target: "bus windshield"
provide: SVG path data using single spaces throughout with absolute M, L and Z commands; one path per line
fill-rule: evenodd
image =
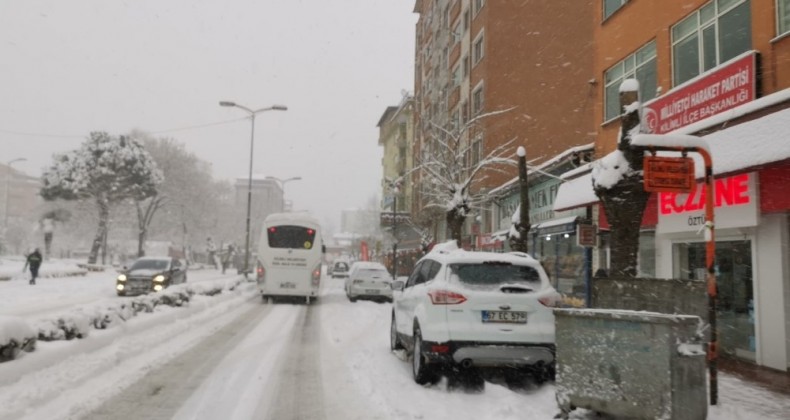
M 316 230 L 302 226 L 283 225 L 281 226 L 275 226 L 267 228 L 267 234 L 269 246 L 271 248 L 312 249 L 314 242 Z

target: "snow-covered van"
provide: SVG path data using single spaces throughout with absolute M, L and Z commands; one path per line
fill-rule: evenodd
M 320 283 L 322 258 L 324 250 L 320 226 L 317 220 L 302 211 L 293 213 L 278 213 L 270 215 L 265 219 L 259 247 L 256 275 L 257 284 L 264 301 L 276 296 L 303 297 L 308 304 L 318 296 Z

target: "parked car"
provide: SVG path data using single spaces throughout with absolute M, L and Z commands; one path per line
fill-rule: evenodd
M 331 273 L 331 278 L 347 278 L 350 268 L 350 262 L 343 260 L 333 262 Z
M 187 281 L 187 266 L 178 259 L 169 257 L 144 257 L 136 260 L 132 264 L 128 269 L 124 269 L 116 279 L 116 292 L 120 296 L 136 295 L 160 291 L 174 284 L 179 284 Z
M 393 282 L 394 300 L 390 332 L 391 350 L 405 349 L 411 356 L 413 378 L 418 384 L 435 383 L 444 372 L 474 372 L 479 368 L 514 368 L 518 374 L 530 370 L 540 382 L 553 377 L 555 362 L 555 333 L 553 307 L 560 298 L 539 262 L 524 253 L 508 253 L 469 252 L 457 249 L 454 244 L 437 247 L 419 261 L 406 282 L 400 281 Z
M 383 264 L 376 262 L 364 262 L 360 261 L 353 264 L 351 269 L 345 282 L 345 288 L 346 294 L 350 301 L 354 302 L 358 299 L 365 299 L 392 302 L 391 275 Z

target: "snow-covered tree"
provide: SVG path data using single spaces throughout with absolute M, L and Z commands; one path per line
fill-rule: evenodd
M 438 207 L 444 209 L 447 225 L 450 231 L 450 236 L 460 244 L 463 226 L 472 209 L 480 206 L 487 198 L 486 194 L 474 188 L 483 184 L 491 172 L 509 173 L 506 168 L 518 164 L 511 157 L 513 153 L 511 146 L 515 139 L 506 142 L 492 149 L 486 154 L 482 156 L 483 145 L 474 141 L 481 132 L 479 124 L 483 119 L 508 112 L 508 109 L 478 115 L 459 127 L 446 128 L 430 122 L 426 141 L 417 160 L 415 170 L 419 171 L 420 181 L 422 185 L 421 196 L 426 203 L 423 207 Z
M 98 228 L 92 244 L 88 262 L 96 263 L 99 249 L 104 243 L 108 228 L 110 209 L 113 205 L 129 199 L 142 200 L 157 195 L 157 186 L 162 182 L 162 175 L 155 162 L 139 142 L 127 136 L 111 136 L 105 132 L 92 132 L 87 140 L 77 150 L 54 157 L 54 163 L 42 174 L 42 184 L 41 195 L 46 200 L 62 199 L 67 200 L 95 200 L 98 210 Z
M 139 140 L 151 155 L 164 175 L 164 180 L 158 188 L 158 194 L 143 201 L 137 203 L 137 217 L 139 249 L 137 253 L 143 252 L 145 239 L 157 235 L 164 239 L 176 240 L 186 246 L 191 240 L 194 245 L 202 245 L 207 236 L 216 236 L 220 238 L 234 238 L 230 226 L 219 226 L 217 218 L 233 219 L 225 214 L 234 210 L 225 208 L 233 205 L 225 199 L 232 198 L 232 188 L 213 179 L 211 164 L 198 158 L 195 154 L 186 149 L 184 144 L 172 138 L 156 138 L 143 132 L 135 131 L 131 135 Z
M 643 179 L 643 166 L 644 148 L 631 146 L 631 138 L 641 132 L 640 117 L 640 105 L 638 96 L 639 84 L 636 79 L 626 79 L 620 87 L 620 103 L 623 110 L 617 150 L 598 160 L 592 170 L 593 185 L 595 192 L 603 204 L 605 213 L 611 227 L 611 275 L 617 277 L 626 277 L 633 278 L 637 276 L 637 267 L 641 221 L 650 194 L 644 190 Z

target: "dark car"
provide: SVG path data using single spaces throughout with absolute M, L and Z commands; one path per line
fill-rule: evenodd
M 178 258 L 164 257 L 145 257 L 136 260 L 129 268 L 124 270 L 116 279 L 116 291 L 119 296 L 136 295 L 159 291 L 172 285 L 187 282 L 187 267 Z

